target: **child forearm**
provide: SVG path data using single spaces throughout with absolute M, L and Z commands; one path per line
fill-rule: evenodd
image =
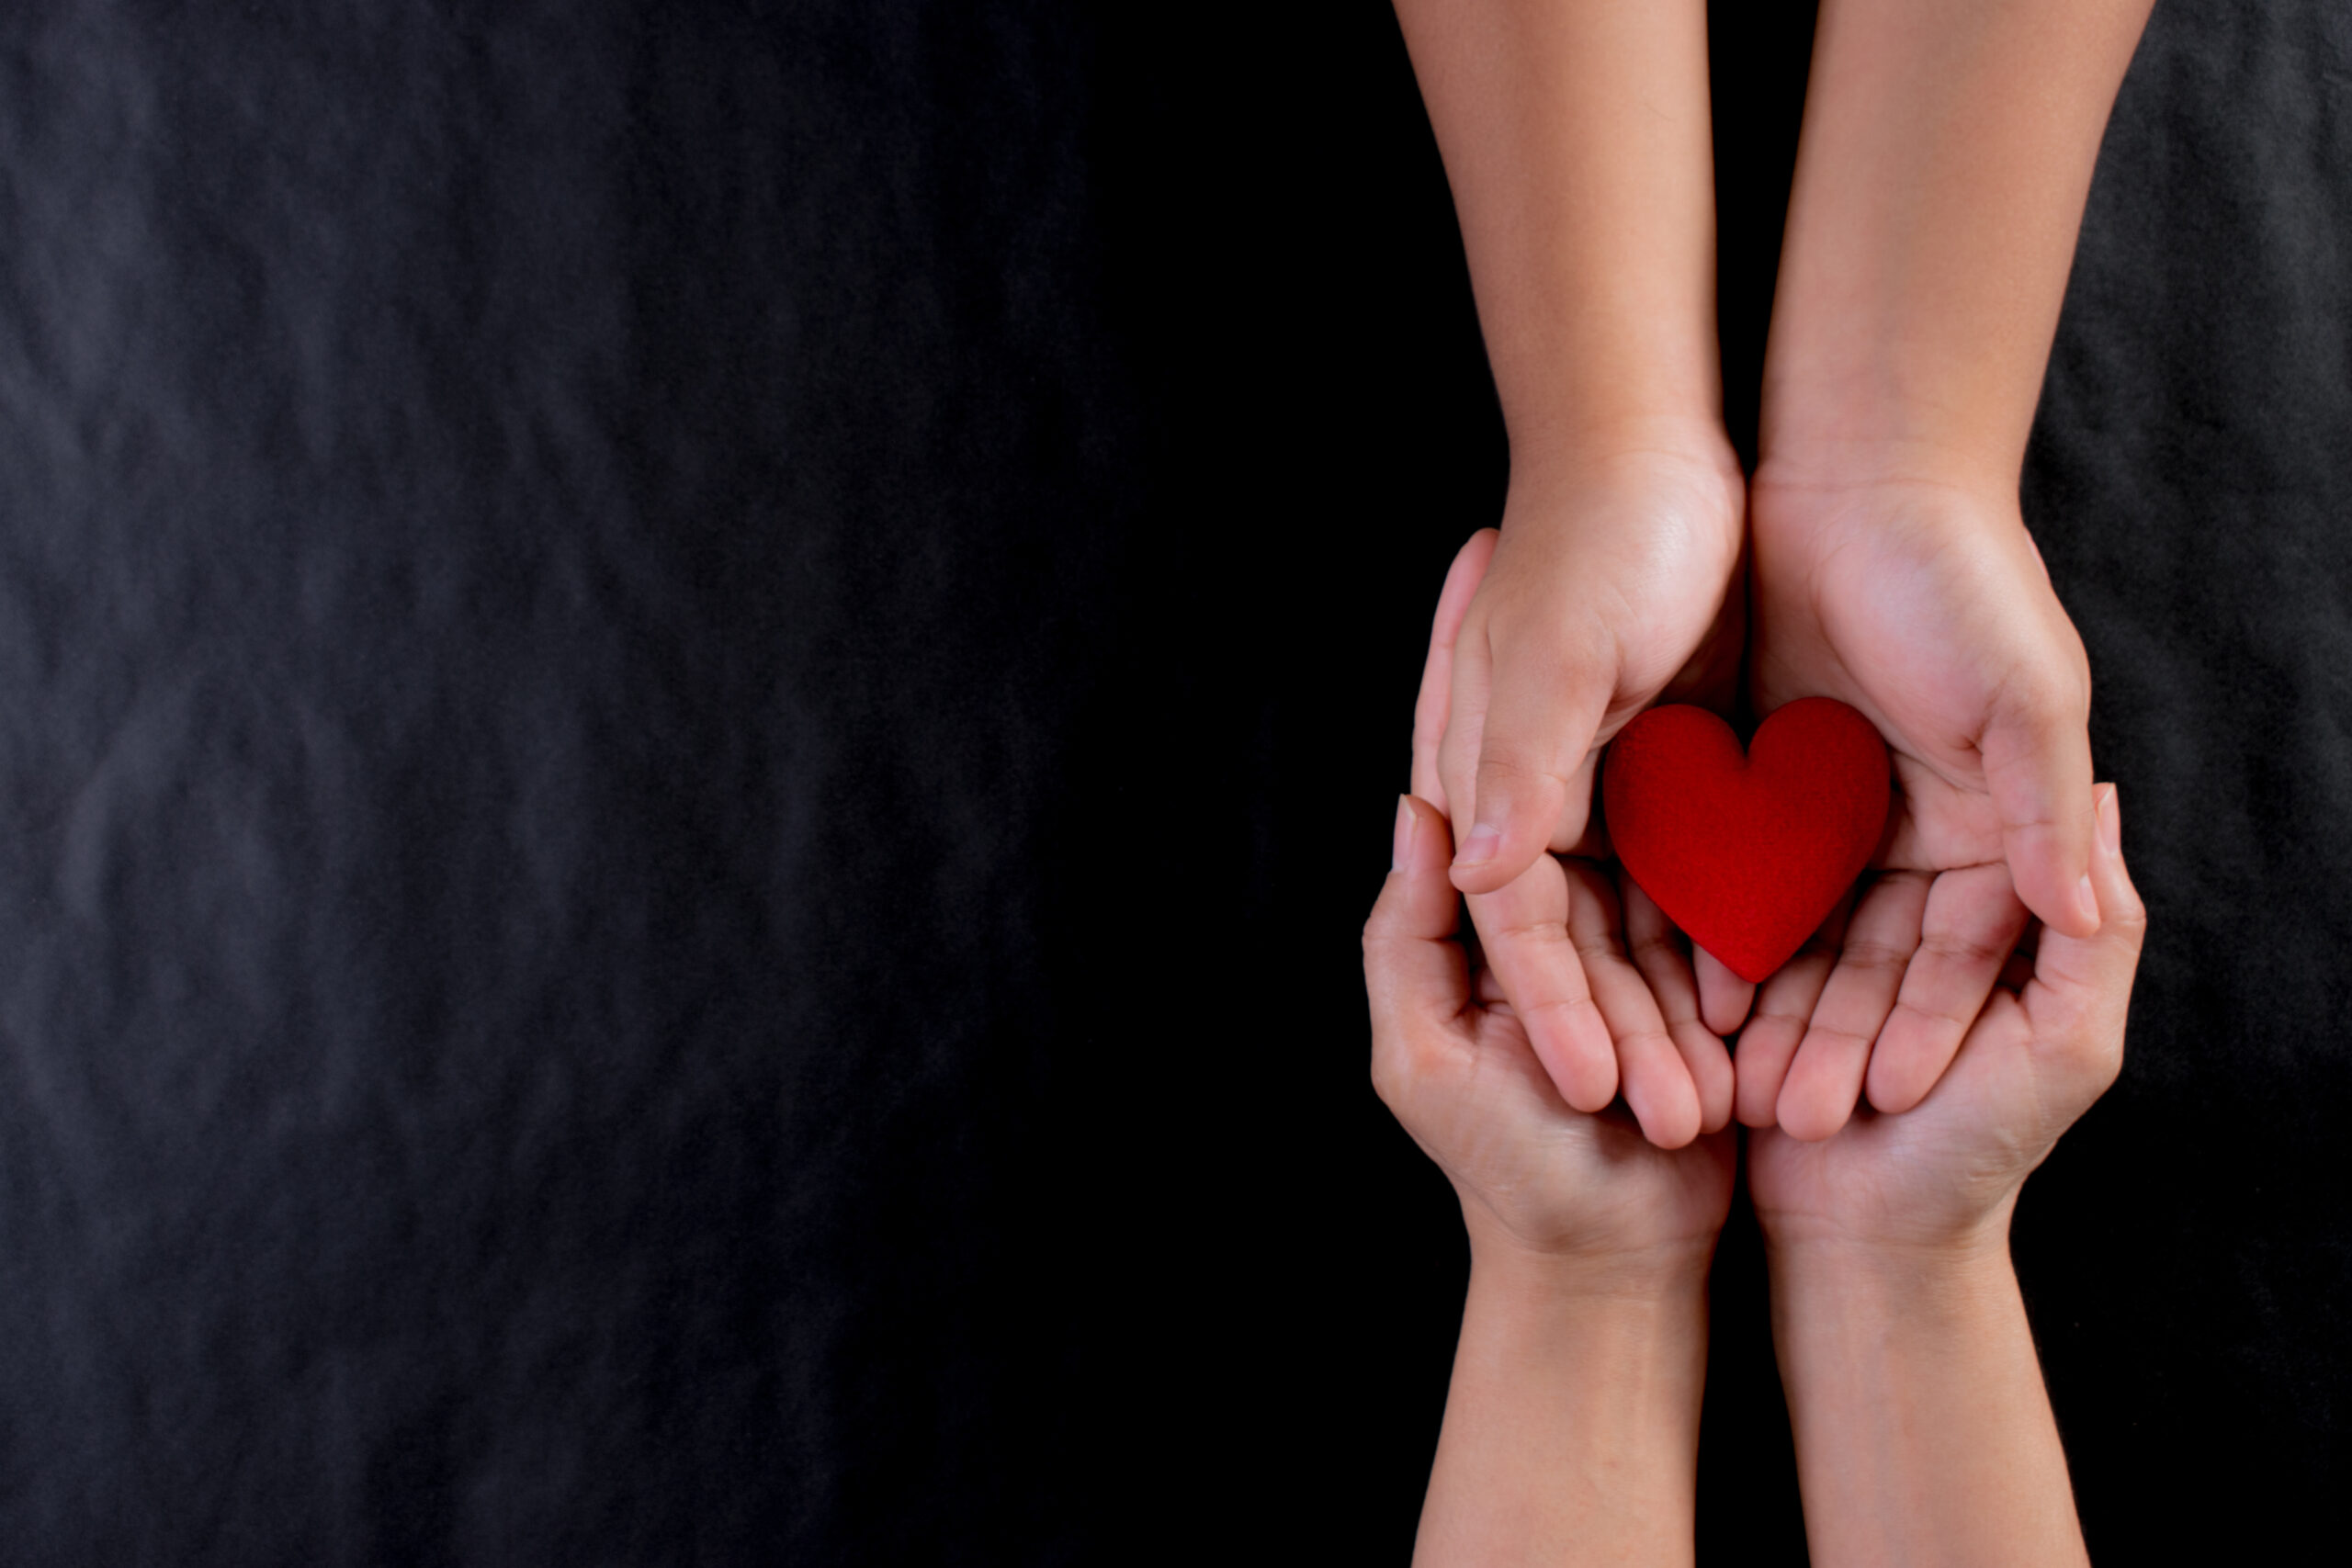
M 1774 1337 L 1792 1417 L 1809 1547 L 1815 1564 L 2078 1564 L 2086 1561 L 2059 1438 L 2005 1244 L 1984 1247 L 1925 1249 L 1912 1255 L 1774 1244 L 1770 1252 Z
M 1475 1265 L 1437 1457 L 1414 1555 L 1418 1565 L 1610 1562 L 1686 1563 L 1692 1560 L 1697 1439 L 1706 1354 L 1705 1266 L 1703 1258 L 1668 1281 L 1600 1286 L 1547 1269 Z
M 2013 493 L 2049 353 L 2099 141 L 2152 0 L 1823 0 L 1768 353 L 1762 438 L 1767 472 L 1799 483 L 1844 482 L 1849 463 L 1877 469 L 1862 479 L 1910 478 Z
M 1541 464 L 1684 441 L 1689 427 L 1721 423 L 1714 313 L 1713 203 L 1704 3 L 1693 0 L 1400 0 L 1396 6 L 1453 193 L 1484 333 L 1509 428 L 1516 481 Z

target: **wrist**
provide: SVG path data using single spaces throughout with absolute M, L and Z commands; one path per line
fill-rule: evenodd
M 1716 1236 L 1668 1239 L 1649 1247 L 1549 1250 L 1530 1247 L 1473 1219 L 1469 1225 L 1472 1263 L 1472 1288 L 1509 1314 L 1538 1319 L 1554 1318 L 1566 1312 L 1655 1309 L 1673 1304 L 1704 1301 Z
M 2021 422 L 2012 409 L 1976 407 L 1960 390 L 1890 366 L 1848 366 L 1803 373 L 1767 370 L 1759 419 L 1758 475 L 1800 484 L 1835 488 L 1886 482 L 1910 482 L 2009 498 L 2014 502 L 2030 425 L 2030 405 Z
M 1850 1247 L 1768 1240 L 1772 1331 L 1794 1437 L 1808 1537 L 1815 1561 L 2081 1562 L 2084 1558 L 2061 1444 L 2041 1380 L 2020 1290 L 2004 1247 Z
M 2015 1291 L 2015 1275 L 2008 1247 L 2007 1205 L 1999 1213 L 1976 1225 L 1947 1235 L 1898 1238 L 1857 1236 L 1786 1221 L 1759 1220 L 1764 1235 L 1768 1264 L 1778 1301 L 1783 1287 L 1801 1296 L 1830 1295 L 1856 1309 L 1882 1312 L 1889 1315 L 1946 1315 L 1990 1294 Z
M 1939 461 L 1935 455 L 1919 448 L 1828 451 L 1818 449 L 1766 460 L 1758 469 L 1748 491 L 1747 525 L 1761 556 L 1786 558 L 1792 551 L 1819 547 L 1856 525 L 1878 534 L 1897 528 L 1925 539 L 1968 536 L 2027 535 L 2014 481 L 1997 481 Z
M 1733 500 L 1728 521 L 1736 532 L 1739 497 L 1746 476 L 1719 417 L 1673 413 L 1638 414 L 1615 410 L 1607 420 L 1546 420 L 1527 432 L 1512 426 L 1509 501 L 1523 511 L 1567 497 L 1652 491 L 1661 484 L 1686 487 L 1713 510 L 1726 495 Z

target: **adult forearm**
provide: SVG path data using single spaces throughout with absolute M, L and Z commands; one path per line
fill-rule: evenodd
M 1559 1273 L 1475 1263 L 1436 1462 L 1416 1543 L 1419 1565 L 1605 1562 L 1687 1563 L 1692 1558 L 1697 1439 L 1706 1354 L 1705 1265 L 1701 1259 L 1690 1269 L 1658 1285 L 1602 1285 Z
M 1775 1244 L 1770 1252 L 1774 1336 L 1795 1434 L 1801 1489 L 1812 1558 L 1816 1564 L 2073 1564 L 2086 1562 L 2063 1452 L 2005 1244 L 1965 1253 L 1889 1254 Z
M 1762 437 L 1764 459 L 1779 479 L 1841 479 L 1854 461 L 1886 470 L 1865 477 L 1918 479 L 2013 492 L 2052 337 L 2099 141 L 2152 0 L 1823 0 L 1768 354 Z
M 1515 479 L 1541 466 L 1626 448 L 1680 445 L 1691 426 L 1719 426 L 1721 401 L 1714 317 L 1713 206 L 1704 0 L 1397 0 L 1397 13 L 1453 193 L 1483 330 L 1509 429 Z

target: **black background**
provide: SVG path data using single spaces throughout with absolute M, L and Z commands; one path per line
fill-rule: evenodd
M 1467 1258 L 1449 1191 L 1371 1095 L 1356 933 L 1382 874 L 1430 608 L 1452 551 L 1498 513 L 1507 462 L 1442 175 L 1390 13 L 1336 4 L 1240 12 L 1061 6 L 182 6 L 56 0 L 0 16 L 0 1529 L 6 1563 L 1402 1562 L 1434 1445 Z M 2095 668 L 2094 743 L 2154 918 L 2123 1078 L 2027 1188 L 2015 1247 L 2095 1554 L 2126 1563 L 2250 1551 L 2336 1518 L 2347 1471 L 2346 942 L 2352 926 L 2352 15 L 2337 5 L 2163 0 L 2108 133 L 2025 480 L 2026 511 Z M 1746 437 L 1809 40 L 1804 6 L 1720 6 L 1715 33 L 1728 416 Z M 1801 1561 L 1803 1540 L 1752 1229 L 1735 1223 L 1720 1259 L 1699 1531 L 1710 1560 Z

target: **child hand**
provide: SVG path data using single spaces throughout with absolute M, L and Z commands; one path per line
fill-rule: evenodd
M 1641 451 L 1566 479 L 1513 484 L 1499 536 L 1489 536 L 1468 579 L 1435 688 L 1426 677 L 1416 728 L 1435 741 L 1434 802 L 1452 818 L 1460 845 L 1452 875 L 1464 893 L 1497 893 L 1548 851 L 1572 852 L 1585 836 L 1596 762 L 1609 738 L 1674 683 L 1691 689 L 1710 678 L 1728 700 L 1740 650 L 1738 596 L 1731 592 L 1741 549 L 1743 479 L 1727 446 L 1705 455 Z
M 2018 1190 L 2066 1128 L 2112 1083 L 2120 1069 L 2130 991 L 2142 944 L 2146 915 L 2120 853 L 2120 816 L 2113 785 L 2100 787 L 2090 873 L 2104 919 L 2096 934 L 2084 939 L 2044 928 L 2028 977 L 2021 958 L 1973 1018 L 1954 1060 L 1922 1100 L 1901 1114 L 1865 1117 L 1823 1141 L 1804 1142 L 1782 1128 L 1759 1129 L 1749 1139 L 1748 1173 L 1751 1197 L 1767 1237 L 1778 1246 L 1919 1255 L 2002 1245 Z
M 1697 955 L 1700 1009 L 1689 1021 L 1669 1025 L 1655 1003 L 1645 1010 L 1628 997 L 1614 1017 L 1639 1040 L 1611 1033 L 1567 933 L 1572 882 L 1545 850 L 1600 857 L 1607 846 L 1588 822 L 1596 752 L 1638 709 L 1661 696 L 1727 704 L 1737 677 L 1744 602 L 1724 581 L 1737 565 L 1737 487 L 1702 504 L 1694 469 L 1667 466 L 1676 483 L 1660 481 L 1658 509 L 1681 515 L 1640 542 L 1643 526 L 1624 519 L 1584 542 L 1538 521 L 1518 558 L 1541 563 L 1518 569 L 1537 586 L 1497 591 L 1498 575 L 1509 570 L 1509 545 L 1491 529 L 1476 534 L 1458 556 L 1442 594 L 1415 718 L 1412 789 L 1453 817 L 1456 833 L 1470 831 L 1473 800 L 1491 800 L 1498 760 L 1518 744 L 1499 725 L 1503 705 L 1516 705 L 1521 727 L 1561 718 L 1540 709 L 1589 700 L 1597 711 L 1577 718 L 1572 761 L 1553 770 L 1541 807 L 1550 836 L 1532 839 L 1526 865 L 1467 901 L 1487 959 L 1564 1100 L 1577 1110 L 1599 1111 L 1622 1089 L 1645 1134 L 1661 1146 L 1677 1147 L 1728 1118 L 1727 1090 L 1645 1044 L 1671 1033 L 1685 1059 L 1705 1060 L 1717 1042 L 1701 1038 L 1736 1026 L 1747 1005 L 1744 987 L 1732 1006 L 1722 1000 L 1739 984 L 1707 955 Z M 1498 630 L 1505 622 L 1551 627 L 1560 646 L 1529 652 L 1536 634 Z M 1580 637 L 1612 643 L 1584 660 L 1564 654 Z M 1597 619 L 1602 601 L 1634 629 L 1612 633 Z M 1534 694 L 1512 693 L 1506 668 L 1523 684 L 1540 665 Z M 1577 514 L 1590 522 L 1606 510 L 1598 506 Z
M 2086 658 L 2016 510 L 1938 484 L 1888 480 L 1838 490 L 1759 483 L 1753 496 L 1751 684 L 1758 712 L 1809 694 L 1836 696 L 1868 715 L 1890 744 L 1899 787 L 1883 870 L 1811 948 L 1766 983 L 1737 1046 L 1738 1117 L 1749 1126 L 1780 1125 L 1800 1138 L 1824 1139 L 1841 1127 L 1864 1092 L 1880 1111 L 1903 1111 L 1929 1093 L 1975 1019 L 2030 915 L 2077 939 L 2096 931 L 2100 915 L 2086 873 L 2093 834 Z
M 1583 1113 L 1565 1103 L 1535 1054 L 1523 1023 L 1487 970 L 1473 972 L 1472 954 L 1456 936 L 1460 901 L 1447 874 L 1453 841 L 1444 818 L 1425 800 L 1400 799 L 1393 868 L 1363 932 L 1365 968 L 1374 1039 L 1373 1078 L 1376 1090 L 1420 1147 L 1444 1170 L 1461 1199 L 1474 1250 L 1570 1262 L 1613 1275 L 1645 1280 L 1682 1273 L 1708 1255 L 1729 1209 L 1736 1135 L 1719 1132 L 1673 1152 L 1654 1145 L 1622 1112 Z M 1575 863 L 1561 872 L 1575 886 L 1572 924 L 1602 1013 L 1651 994 L 1626 954 L 1613 892 L 1596 869 Z M 1636 915 L 1634 941 L 1664 937 L 1666 923 L 1652 906 Z M 1673 1051 L 1661 1032 L 1648 1048 Z M 1695 1013 L 1695 998 L 1685 990 L 1681 1004 Z M 1721 1066 L 1727 1101 L 1729 1063 Z

